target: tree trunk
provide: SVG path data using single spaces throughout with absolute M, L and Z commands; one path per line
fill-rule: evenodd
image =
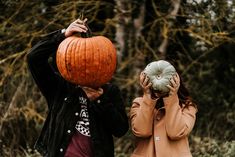
M 115 38 L 117 45 L 118 62 L 121 63 L 118 73 L 122 75 L 123 83 L 121 84 L 121 88 L 127 90 L 125 97 L 128 99 L 132 99 L 131 96 L 137 96 L 138 91 L 136 91 L 140 88 L 135 86 L 138 85 L 138 76 L 144 65 L 144 61 L 145 57 L 138 52 L 138 39 L 141 35 L 141 31 L 143 27 L 144 23 L 145 11 L 145 1 L 139 2 L 138 1 L 134 2 L 130 0 L 115 0 L 116 4 L 116 20 L 118 21 L 116 27 L 116 38 Z M 132 12 L 134 9 L 139 12 L 137 16 L 133 16 L 134 13 Z

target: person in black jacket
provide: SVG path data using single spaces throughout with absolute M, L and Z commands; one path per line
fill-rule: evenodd
M 84 25 L 86 19 L 83 21 L 78 19 L 69 25 L 67 29 L 59 30 L 49 34 L 45 39 L 33 46 L 27 56 L 28 67 L 36 83 L 46 100 L 48 105 L 48 114 L 40 135 L 34 147 L 45 157 L 114 157 L 114 149 L 113 136 L 120 137 L 126 133 L 129 127 L 124 105 L 120 90 L 115 84 L 107 83 L 98 89 L 94 89 L 73 84 L 63 79 L 58 71 L 55 60 L 56 52 L 59 45 L 64 39 L 78 32 L 86 32 L 88 28 Z

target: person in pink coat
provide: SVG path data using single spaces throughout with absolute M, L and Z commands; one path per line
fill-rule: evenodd
M 140 75 L 140 84 L 143 90 L 143 96 L 134 99 L 130 112 L 131 128 L 133 133 L 136 138 L 135 148 L 133 153 L 132 153 L 131 157 L 192 157 L 189 146 L 188 137 L 194 126 L 196 118 L 197 109 L 196 105 L 192 100 L 190 96 L 188 91 L 183 84 L 178 74 L 174 75 L 167 86 L 170 90 L 168 95 L 163 97 L 158 93 L 154 92 L 151 88 L 152 84 L 146 74 L 142 72 Z

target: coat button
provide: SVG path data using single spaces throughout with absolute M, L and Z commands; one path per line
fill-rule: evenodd
M 158 136 L 156 136 L 155 139 L 155 141 L 160 141 L 160 137 Z
M 97 100 L 98 105 L 101 101 L 99 100 Z
M 64 101 L 67 101 L 68 98 L 66 97 L 65 96 Z
M 63 152 L 63 148 L 60 148 L 60 152 Z
M 67 133 L 70 134 L 71 132 L 71 130 L 67 130 Z
M 76 111 L 75 116 L 78 116 L 80 114 L 77 112 Z

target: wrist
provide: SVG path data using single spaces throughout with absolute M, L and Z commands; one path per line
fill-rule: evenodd
M 61 33 L 63 33 L 66 38 L 72 35 L 71 32 L 68 31 L 68 29 L 63 29 L 62 28 Z
M 158 98 L 156 99 L 151 96 L 151 94 L 144 94 L 143 97 L 143 101 L 147 104 L 155 105 L 157 100 L 158 100 Z
M 179 99 L 177 94 L 173 94 L 175 95 L 169 95 L 168 97 L 164 97 L 163 99 L 165 106 L 170 106 L 175 103 L 180 101 L 179 100 Z
M 65 27 L 64 29 L 61 30 L 61 35 L 62 33 L 64 37 L 67 38 L 66 31 Z

